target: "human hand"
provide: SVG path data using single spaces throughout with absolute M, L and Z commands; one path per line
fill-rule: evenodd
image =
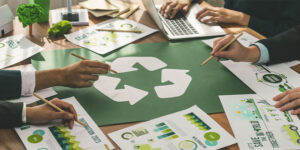
M 224 8 L 218 7 L 211 7 L 207 8 L 204 8 L 197 13 L 196 16 L 197 20 L 198 20 L 204 23 L 212 23 L 210 22 L 217 23 L 234 23 L 245 26 L 249 26 L 248 25 L 250 18 L 250 16 L 241 12 L 236 11 Z M 210 18 L 209 19 L 205 19 L 203 20 L 204 16 L 205 18 L 206 16 L 210 16 Z
M 62 74 L 61 85 L 66 86 L 78 88 L 76 87 L 88 87 L 92 86 L 92 82 L 90 81 L 94 81 L 98 80 L 99 76 L 97 75 L 102 74 L 107 74 L 110 69 L 110 67 L 109 65 L 98 61 L 90 60 L 84 60 L 77 63 L 73 64 L 61 69 Z
M 213 50 L 211 53 L 211 55 L 215 57 L 218 61 L 221 58 L 226 58 L 235 61 L 253 62 L 257 62 L 258 61 L 260 56 L 260 52 L 258 48 L 255 46 L 245 47 L 242 45 L 237 41 L 234 42 L 230 45 L 225 50 L 221 51 L 220 50 L 223 46 L 230 42 L 235 37 L 231 34 L 230 34 L 223 37 L 214 41 L 213 46 Z
M 32 124 L 40 124 L 47 123 L 54 120 L 59 119 L 63 119 L 63 124 L 71 129 L 73 128 L 74 124 L 74 120 L 77 120 L 77 114 L 74 108 L 71 104 L 67 103 L 56 98 L 50 101 L 57 106 L 64 110 L 66 112 L 58 112 L 50 106 L 48 104 L 44 104 L 39 106 L 31 107 L 27 107 L 26 110 L 26 114 L 27 122 L 31 123 Z
M 170 19 L 173 19 L 177 13 L 178 11 L 183 10 L 184 13 L 187 13 L 190 7 L 192 0 L 168 0 L 168 1 L 164 3 L 160 9 L 160 13 L 166 18 L 168 18 L 169 14 L 170 15 Z M 170 14 L 171 12 L 172 10 L 172 14 Z
M 300 114 L 300 87 L 294 89 L 290 90 L 289 90 L 274 97 L 273 100 L 277 102 L 274 106 L 277 108 L 280 108 L 280 111 L 284 111 L 293 110 L 291 113 L 294 115 Z

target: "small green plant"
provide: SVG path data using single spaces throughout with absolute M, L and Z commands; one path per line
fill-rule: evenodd
M 48 35 L 52 37 L 57 37 L 67 33 L 71 30 L 72 26 L 72 25 L 69 21 L 63 20 L 59 22 L 54 25 L 49 29 L 48 30 Z
M 42 7 L 40 5 L 36 4 L 21 4 L 17 9 L 17 13 L 19 20 L 23 25 L 24 28 L 29 25 L 29 32 L 31 36 L 32 34 L 32 24 L 33 24 L 39 21 L 40 18 L 44 15 L 44 11 Z

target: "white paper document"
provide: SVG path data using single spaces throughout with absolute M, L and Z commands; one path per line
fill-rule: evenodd
M 257 95 L 254 94 L 250 95 L 234 95 L 220 96 L 220 99 L 226 114 L 235 136 L 238 142 L 239 148 L 242 150 L 260 150 L 283 149 L 300 149 L 300 127 L 299 120 L 297 116 L 293 115 L 289 112 L 282 112 L 278 109 L 273 106 L 265 100 Z
M 243 32 L 243 35 L 239 38 L 238 39 L 238 40 L 242 45 L 246 47 L 249 46 L 254 43 L 258 41 L 259 39 L 253 36 L 246 32 Z M 218 39 L 222 37 L 218 37 L 216 38 L 209 39 L 207 40 L 203 40 L 204 43 L 211 47 L 213 47 L 213 42 Z M 236 37 L 239 34 L 235 34 Z
M 69 98 L 62 100 L 73 105 L 78 114 L 78 119 L 87 125 L 84 127 L 76 122 L 73 129 L 68 129 L 70 128 L 65 127 L 61 124 L 61 120 L 54 121 L 51 123 L 43 125 L 24 125 L 20 127 L 15 129 L 20 138 L 28 150 L 84 150 L 82 149 L 89 150 L 106 150 L 105 143 L 110 149 L 114 149 L 113 145 L 109 141 L 93 120 L 90 117 L 74 97 Z
M 0 39 L 0 69 L 7 67 L 22 61 L 30 57 L 43 50 L 43 48 L 27 39 L 24 35 L 18 34 L 20 35 L 16 35 Z
M 127 150 L 188 150 L 209 149 L 213 150 L 228 146 L 236 143 L 235 139 L 204 112 L 196 106 L 194 106 L 188 109 L 174 113 L 155 119 L 142 123 L 117 131 L 113 132 L 109 134 L 110 138 L 122 149 Z
M 272 98 L 281 93 L 293 88 L 300 87 L 300 77 L 298 73 L 293 70 L 285 63 L 275 65 L 267 66 L 262 66 L 254 65 L 250 63 L 246 62 L 234 62 L 230 60 L 220 62 L 226 67 L 242 81 L 250 88 L 256 93 L 269 102 L 269 103 L 274 104 Z
M 150 28 L 146 26 L 130 20 L 126 19 L 122 20 L 118 19 L 111 19 L 109 20 L 104 22 L 87 28 L 76 32 L 65 35 L 66 38 L 71 42 L 82 47 L 87 48 L 99 54 L 105 54 L 110 52 L 116 49 L 126 45 L 137 40 L 153 33 L 157 31 L 157 30 Z M 98 31 L 96 30 L 99 29 L 107 29 L 130 30 L 138 30 L 142 31 L 142 33 L 120 32 Z

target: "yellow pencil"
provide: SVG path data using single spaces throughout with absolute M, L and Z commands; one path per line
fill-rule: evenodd
M 38 95 L 37 93 L 33 93 L 34 96 L 40 99 L 55 109 L 60 112 L 64 112 L 64 110 L 63 110 L 49 101 Z M 87 125 L 82 122 L 78 120 L 74 120 L 83 126 L 85 127 Z
M 244 34 L 242 33 L 241 33 L 236 37 L 234 38 L 220 49 L 219 51 L 223 51 L 225 49 L 234 42 L 241 36 Z M 202 62 L 200 66 L 203 66 L 204 65 L 214 57 L 212 56 L 210 56 L 210 57 L 206 59 L 206 60 Z
M 128 30 L 114 29 L 97 29 L 97 31 L 102 31 L 115 32 L 127 32 L 138 33 L 142 33 L 142 31 L 140 30 Z
M 74 53 L 72 53 L 70 54 L 80 59 L 84 60 L 88 60 L 88 59 Z M 118 72 L 114 70 L 110 69 L 109 71 L 114 72 L 112 73 L 118 74 Z

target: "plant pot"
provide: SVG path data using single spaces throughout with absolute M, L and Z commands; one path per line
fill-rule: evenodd
M 42 23 L 47 22 L 49 21 L 49 17 L 50 5 L 50 0 L 27 0 L 30 2 L 28 3 L 36 4 L 40 5 L 44 10 L 44 15 L 39 19 L 38 23 Z

